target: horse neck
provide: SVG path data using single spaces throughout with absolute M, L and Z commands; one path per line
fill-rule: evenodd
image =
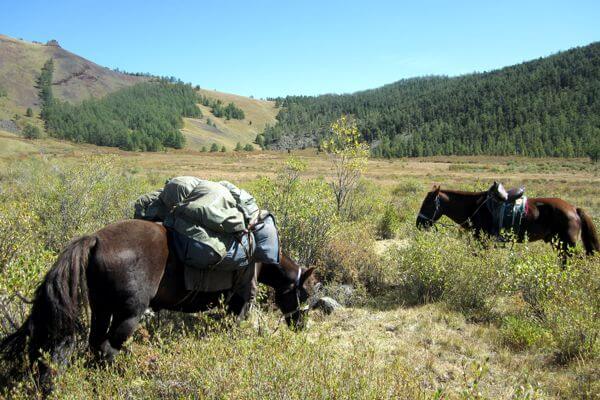
M 445 195 L 449 200 L 443 202 L 443 213 L 445 215 L 456 223 L 461 224 L 465 222 L 469 218 L 473 216 L 477 209 L 481 204 L 481 200 L 486 194 L 486 192 L 465 192 L 459 191 L 445 190 L 440 192 Z
M 301 272 L 301 268 L 297 264 L 284 254 L 283 253 L 279 264 L 262 264 L 258 276 L 259 282 L 275 288 L 288 286 L 297 282 L 298 276 Z

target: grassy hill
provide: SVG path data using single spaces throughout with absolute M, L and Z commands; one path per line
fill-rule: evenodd
M 51 57 L 54 61 L 53 93 L 57 98 L 75 103 L 91 97 L 101 97 L 122 88 L 147 80 L 147 78 L 124 74 L 98 65 L 66 50 L 57 45 L 49 45 L 10 38 L 4 35 L 0 35 L 0 85 L 8 96 L 0 98 L 0 119 L 12 118 L 15 113 L 24 114 L 27 108 L 31 107 L 35 110 L 39 108 L 38 91 L 36 87 L 36 82 L 43 64 Z
M 242 144 L 253 143 L 257 135 L 263 131 L 267 125 L 274 125 L 276 121 L 277 109 L 273 101 L 260 100 L 211 90 L 199 89 L 198 94 L 214 99 L 220 100 L 225 104 L 232 102 L 244 111 L 245 118 L 241 120 L 220 118 L 215 117 L 211 112 L 210 108 L 199 104 L 203 114 L 203 118 L 199 119 L 185 118 L 183 132 L 187 140 L 186 147 L 198 150 L 204 146 L 209 147 L 213 143 L 224 145 L 229 149 L 233 149 L 238 141 Z M 209 119 L 215 126 L 207 124 Z
M 484 73 L 477 73 L 456 77 L 427 77 L 407 79 L 375 89 L 345 95 L 291 96 L 276 99 L 277 103 L 283 106 L 277 118 L 278 124 L 265 132 L 265 139 L 272 148 L 296 148 L 307 145 L 316 145 L 327 136 L 331 122 L 346 113 L 355 116 L 364 139 L 373 144 L 374 154 L 382 156 L 475 155 L 479 154 L 496 155 L 560 156 L 566 157 L 583 156 L 590 151 L 595 142 L 600 145 L 600 41 L 546 57 Z
M 36 115 L 40 107 L 38 96 L 37 79 L 44 64 L 51 57 L 54 61 L 54 70 L 52 82 L 52 90 L 55 97 L 61 100 L 76 104 L 87 98 L 99 98 L 122 89 L 148 80 L 148 78 L 120 73 L 98 65 L 66 50 L 55 44 L 44 44 L 25 41 L 0 35 L 0 91 L 7 94 L 0 97 L 0 120 L 13 119 L 16 114 L 21 117 L 20 126 L 30 123 L 41 126 L 41 121 L 35 117 L 31 118 L 25 117 L 26 108 L 31 107 Z M 221 100 L 225 105 L 231 102 L 244 111 L 245 118 L 241 120 L 218 118 L 213 115 L 209 107 L 198 104 L 203 114 L 202 118 L 185 118 L 182 132 L 187 140 L 186 147 L 198 150 L 204 146 L 209 147 L 213 142 L 232 150 L 239 141 L 242 145 L 254 142 L 256 136 L 264 130 L 267 125 L 274 125 L 277 112 L 274 102 L 256 99 L 214 91 L 200 89 L 198 93 L 212 99 Z M 1 142 L 7 141 L 7 135 L 2 135 Z M 7 146 L 4 152 L 11 148 L 15 146 Z

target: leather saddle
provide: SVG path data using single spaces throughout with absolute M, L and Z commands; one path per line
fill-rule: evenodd
M 500 236 L 502 229 L 512 229 L 516 230 L 520 229 L 522 220 L 526 213 L 526 197 L 524 196 L 525 190 L 523 186 L 506 190 L 501 183 L 495 182 L 488 191 L 488 200 L 487 207 L 492 215 L 492 235 Z
M 525 192 L 525 188 L 523 186 L 516 188 L 512 188 L 508 190 L 507 191 L 507 202 L 514 202 L 522 197 Z
M 501 202 L 513 203 L 524 196 L 525 190 L 524 186 L 516 188 L 512 188 L 507 191 L 501 183 L 495 182 L 489 190 L 489 193 L 494 197 Z

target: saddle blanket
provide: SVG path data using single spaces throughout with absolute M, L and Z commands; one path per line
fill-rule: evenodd
M 254 263 L 247 268 L 236 271 L 224 271 L 217 269 L 200 269 L 188 267 L 184 267 L 184 281 L 186 290 L 205 292 L 218 292 L 233 289 L 236 283 L 251 281 L 255 272 Z

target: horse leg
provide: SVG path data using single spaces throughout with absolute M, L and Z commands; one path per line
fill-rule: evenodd
M 115 353 L 121 350 L 125 342 L 133 333 L 137 327 L 142 314 L 147 307 L 141 305 L 123 310 L 113 314 L 113 320 L 108 335 L 108 344 L 114 349 Z
M 111 317 L 110 311 L 97 307 L 92 307 L 91 316 L 91 323 L 89 339 L 89 346 L 92 353 L 101 356 L 103 352 L 102 349 L 103 342 L 107 341 L 107 333 L 109 328 Z

